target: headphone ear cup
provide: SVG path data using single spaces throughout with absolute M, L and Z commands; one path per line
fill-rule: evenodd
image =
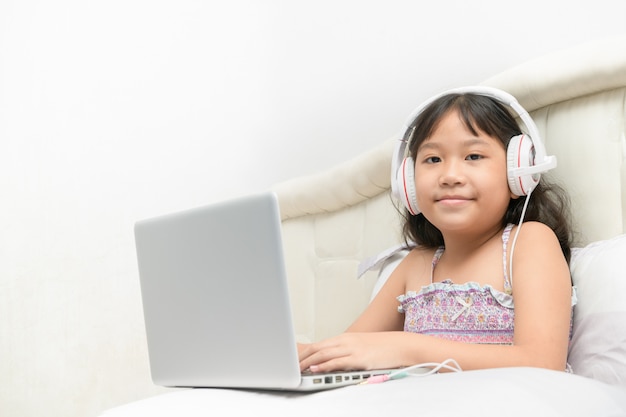
M 415 182 L 414 163 L 412 157 L 407 157 L 402 162 L 398 174 L 397 183 L 399 198 L 407 209 L 412 215 L 416 215 L 420 213 L 417 202 L 415 186 Z
M 524 168 L 534 167 L 535 161 L 535 151 L 532 139 L 527 135 L 521 134 L 510 139 L 507 149 L 507 174 L 510 191 L 515 195 L 521 197 L 529 194 L 536 186 L 539 182 L 540 178 L 540 174 L 524 174 Z M 517 171 L 516 175 L 514 172 Z

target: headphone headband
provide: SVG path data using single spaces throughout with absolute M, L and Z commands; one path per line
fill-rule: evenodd
M 536 185 L 540 179 L 528 178 L 555 168 L 557 163 L 556 157 L 547 155 L 537 127 L 528 113 L 511 94 L 496 88 L 484 86 L 467 86 L 448 90 L 434 96 L 424 102 L 414 110 L 408 119 L 403 132 L 395 149 L 392 161 L 391 185 L 392 193 L 403 201 L 411 213 L 417 214 L 416 204 L 410 202 L 415 199 L 407 197 L 406 183 L 415 180 L 412 178 L 408 179 L 403 176 L 400 180 L 401 170 L 408 164 L 404 163 L 416 127 L 415 121 L 426 108 L 441 97 L 452 94 L 474 94 L 489 97 L 510 107 L 522 121 L 530 138 L 531 143 L 523 145 L 534 152 L 529 167 L 522 163 L 508 164 L 507 171 L 510 184 L 516 181 L 520 183 L 525 182 L 520 187 L 522 191 L 516 187 L 514 192 L 519 195 L 527 195 Z

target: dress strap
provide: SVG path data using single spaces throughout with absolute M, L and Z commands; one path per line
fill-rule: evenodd
M 435 253 L 432 260 L 431 275 L 431 284 L 433 283 L 434 277 L 434 270 L 440 259 L 444 251 L 444 246 L 440 246 L 435 252 Z
M 507 265 L 507 246 L 509 239 L 511 231 L 514 225 L 508 223 L 504 230 L 502 235 L 503 253 L 503 258 L 504 280 L 504 285 L 505 293 L 512 294 L 512 286 L 507 271 L 508 270 Z

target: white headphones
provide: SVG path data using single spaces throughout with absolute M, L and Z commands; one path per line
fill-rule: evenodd
M 517 196 L 526 196 L 538 185 L 541 174 L 557 166 L 556 156 L 547 156 L 537 128 L 529 114 L 517 101 L 513 96 L 501 90 L 491 87 L 475 86 L 465 87 L 449 90 L 435 96 L 420 105 L 409 118 L 406 128 L 395 149 L 392 161 L 391 186 L 393 195 L 400 200 L 412 215 L 416 215 L 420 212 L 417 202 L 415 187 L 414 163 L 413 158 L 407 155 L 409 147 L 415 128 L 415 120 L 431 103 L 443 96 L 451 94 L 464 94 L 469 93 L 486 96 L 496 100 L 512 108 L 524 123 L 528 132 L 511 138 L 507 150 L 507 174 L 509 187 L 512 193 Z

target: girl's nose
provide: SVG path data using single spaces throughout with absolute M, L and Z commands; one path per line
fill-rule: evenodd
M 464 182 L 465 178 L 463 174 L 461 164 L 457 162 L 449 161 L 443 164 L 443 170 L 440 177 L 440 184 L 448 186 L 461 184 Z

